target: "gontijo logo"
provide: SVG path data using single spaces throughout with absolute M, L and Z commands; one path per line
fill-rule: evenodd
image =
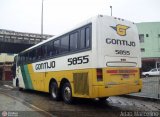
M 121 36 L 125 36 L 126 34 L 126 30 L 130 27 L 123 25 L 119 24 L 117 25 L 115 26 L 117 27 L 111 26 L 109 27 L 114 28 L 112 29 L 116 30 L 117 34 Z

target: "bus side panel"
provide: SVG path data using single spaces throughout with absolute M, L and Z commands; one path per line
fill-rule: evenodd
M 92 88 L 91 90 L 92 83 L 91 85 L 92 81 L 92 75 L 93 69 L 84 69 L 80 70 L 68 70 L 60 71 L 50 72 L 46 72 L 45 85 L 44 91 L 47 92 L 49 92 L 49 83 L 52 78 L 54 78 L 57 82 L 59 87 L 60 87 L 60 83 L 64 77 L 66 79 L 70 82 L 71 85 L 73 98 L 74 97 L 76 97 L 89 98 L 89 97 L 91 94 Z
M 32 89 L 35 90 L 44 91 L 44 83 L 45 85 L 44 81 L 45 77 L 45 72 L 41 72 L 37 73 L 33 71 L 33 69 L 32 64 L 30 64 L 28 65 L 28 69 L 30 76 L 30 77 L 33 87 Z

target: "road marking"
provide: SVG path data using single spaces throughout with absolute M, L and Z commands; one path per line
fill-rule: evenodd
M 8 85 L 4 85 L 5 87 L 13 89 L 13 87 Z

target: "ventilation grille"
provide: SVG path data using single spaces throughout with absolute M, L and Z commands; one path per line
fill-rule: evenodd
M 89 88 L 88 77 L 88 73 L 75 73 L 73 74 L 74 86 L 74 92 L 75 94 L 88 95 L 89 93 Z

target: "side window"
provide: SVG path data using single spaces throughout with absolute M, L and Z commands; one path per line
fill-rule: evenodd
M 78 42 L 77 44 L 78 38 L 78 32 L 76 32 L 70 35 L 70 45 L 69 43 L 70 47 L 70 51 L 72 51 L 77 50 L 78 46 Z
M 28 61 L 31 62 L 32 60 L 32 53 L 31 55 L 32 50 L 28 52 Z
M 41 45 L 42 51 L 42 58 L 45 58 L 47 55 L 47 45 L 46 44 L 42 46 Z
M 24 56 L 24 60 L 25 58 L 24 63 L 25 64 L 28 62 L 29 58 L 28 57 L 28 53 L 25 53 Z
M 19 55 L 21 56 L 20 59 L 21 62 L 20 62 L 22 66 L 24 59 L 24 58 L 23 54 Z
M 32 50 L 32 54 L 31 52 L 32 55 L 32 59 L 33 61 L 36 60 L 36 49 Z
M 83 29 L 85 28 L 81 29 L 80 34 L 80 49 L 86 48 L 85 47 L 85 29 Z
M 67 36 L 63 36 L 61 39 L 61 53 L 64 53 L 68 51 L 69 49 L 69 35 L 65 35 Z
M 60 49 L 60 40 L 59 39 L 54 41 L 53 42 L 53 55 L 55 55 L 59 53 Z
M 21 55 L 18 55 L 17 57 L 18 59 L 17 64 L 18 66 L 21 65 Z
M 53 42 L 48 42 L 47 45 L 47 56 L 52 56 L 53 54 Z
M 29 61 L 32 62 L 36 59 L 36 53 L 35 49 L 34 49 L 30 51 L 29 54 Z
M 89 48 L 90 46 L 91 41 L 90 43 L 91 39 L 91 30 L 90 26 L 86 27 L 85 27 L 80 30 L 80 45 L 79 43 L 80 49 Z
M 37 50 L 37 59 L 41 59 L 42 55 L 42 51 L 41 47 L 38 47 Z
M 90 35 L 91 37 L 90 28 L 88 26 L 85 30 L 86 37 L 85 44 L 86 48 L 90 47 Z

